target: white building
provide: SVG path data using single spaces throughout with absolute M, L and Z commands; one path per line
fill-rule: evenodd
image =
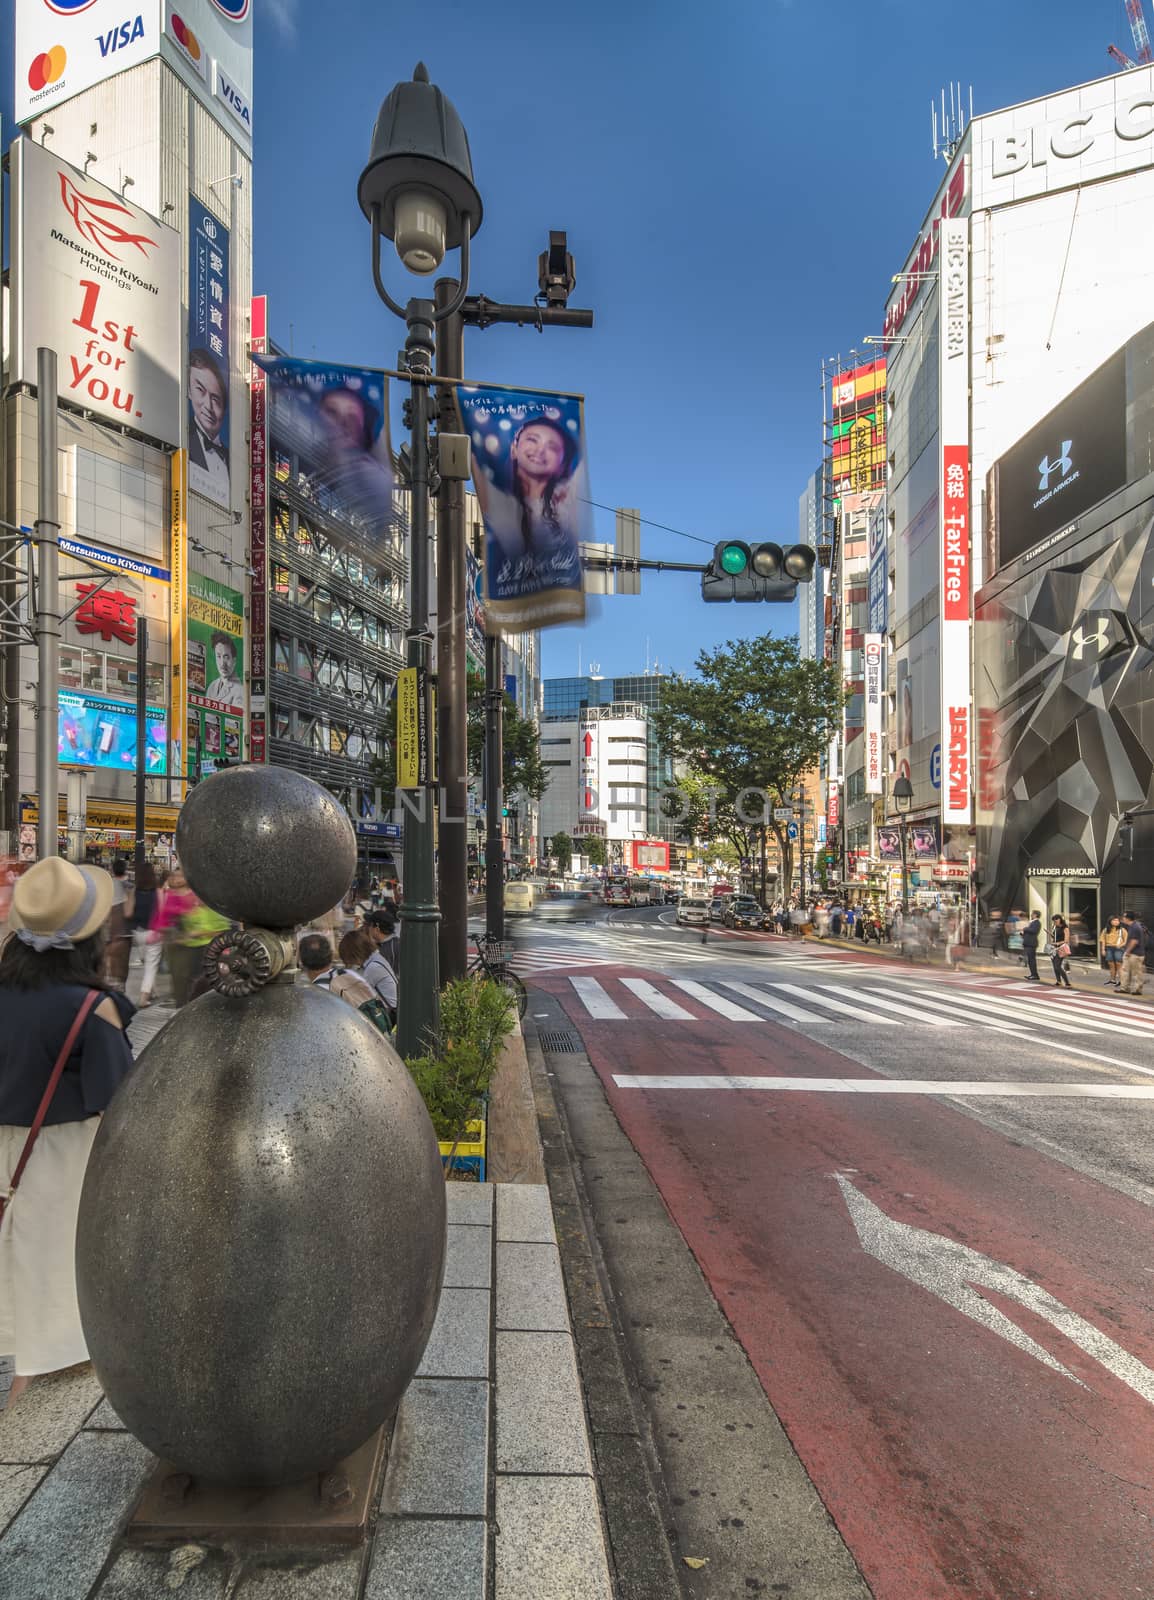
M 552 775 L 541 805 L 540 824 L 544 839 L 558 832 L 568 832 L 580 850 L 581 839 L 597 835 L 616 848 L 610 851 L 611 859 L 625 859 L 627 843 L 648 838 L 649 728 L 644 706 L 617 702 L 584 707 L 577 721 L 549 720 L 541 728 L 541 754 Z

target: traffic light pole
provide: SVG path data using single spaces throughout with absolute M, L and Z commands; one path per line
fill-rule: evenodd
M 504 859 L 502 825 L 503 793 L 503 685 L 501 669 L 501 643 L 499 637 L 487 634 L 485 641 L 485 742 L 484 795 L 486 818 L 485 864 L 486 868 L 486 930 L 491 939 L 504 939 Z

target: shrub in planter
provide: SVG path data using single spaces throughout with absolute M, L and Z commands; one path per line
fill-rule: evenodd
M 516 1021 L 516 1002 L 504 987 L 484 978 L 462 978 L 447 985 L 441 995 L 441 1024 L 439 1036 L 426 1054 L 406 1061 L 424 1100 L 439 1140 L 452 1141 L 463 1138 L 468 1122 L 478 1117 L 505 1039 L 513 1031 Z

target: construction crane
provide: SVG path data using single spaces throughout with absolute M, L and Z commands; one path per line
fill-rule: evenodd
M 1154 62 L 1154 52 L 1144 16 L 1142 0 L 1124 0 L 1125 8 L 1131 29 L 1136 59 L 1132 59 L 1116 46 L 1112 44 L 1108 46 L 1108 53 L 1124 71 Z

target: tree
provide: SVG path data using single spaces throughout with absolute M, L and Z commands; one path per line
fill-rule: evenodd
M 605 840 L 601 836 L 593 835 L 584 840 L 584 853 L 587 857 L 591 865 L 601 867 L 605 866 L 607 861 L 607 852 Z
M 779 844 L 785 889 L 792 882 L 792 847 L 784 825 L 773 818 L 773 807 L 787 805 L 797 780 L 816 765 L 845 703 L 846 692 L 831 662 L 801 658 L 797 639 L 766 636 L 732 641 L 697 656 L 695 677 L 671 676 L 653 718 L 660 746 L 666 754 L 685 763 L 698 789 L 697 807 L 700 813 L 700 783 L 707 780 L 717 791 L 711 824 L 739 848 L 739 839 L 750 847 L 765 828 L 771 829 Z
M 521 716 L 512 697 L 503 695 L 503 785 L 506 796 L 521 793 L 539 801 L 548 785 L 550 773 L 539 756 L 539 730 L 534 722 Z M 481 777 L 485 735 L 484 680 L 480 674 L 469 674 L 467 682 L 468 712 L 468 765 L 471 776 Z
M 553 835 L 549 847 L 549 854 L 557 859 L 558 869 L 562 874 L 569 872 L 572 864 L 573 846 L 573 841 L 569 834 L 562 831 Z

